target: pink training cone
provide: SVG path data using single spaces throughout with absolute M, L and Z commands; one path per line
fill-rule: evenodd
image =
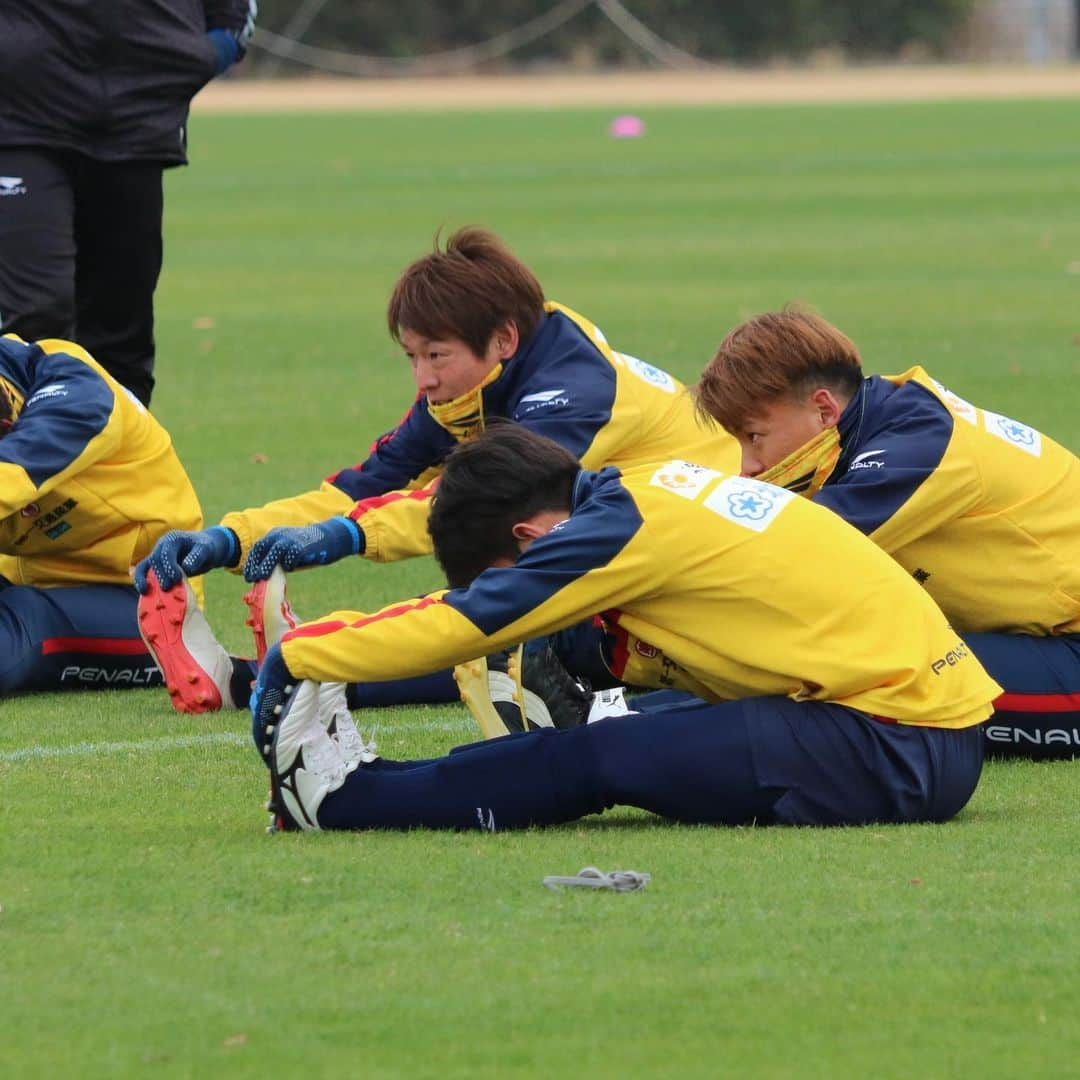
M 614 138 L 639 138 L 645 134 L 645 123 L 641 118 L 633 115 L 620 115 L 613 119 L 609 127 L 609 134 Z

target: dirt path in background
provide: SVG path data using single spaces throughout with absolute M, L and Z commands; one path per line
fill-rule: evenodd
M 321 78 L 269 81 L 234 79 L 211 83 L 194 101 L 195 112 L 250 112 L 508 108 L 551 108 L 575 106 L 610 106 L 620 108 L 651 105 L 758 104 L 801 102 L 866 102 L 1080 97 L 1080 64 L 1067 67 L 1033 68 L 1028 67 L 908 66 L 798 70 L 775 69 L 754 71 L 650 72 L 377 80 Z

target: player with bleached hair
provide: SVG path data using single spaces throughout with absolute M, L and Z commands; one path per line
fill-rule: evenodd
M 864 376 L 858 349 L 843 333 L 815 314 L 795 308 L 762 314 L 732 329 L 703 373 L 695 391 L 700 413 L 739 439 L 744 473 L 799 493 L 839 514 L 885 550 L 934 598 L 966 643 L 1004 690 L 984 731 L 989 753 L 1055 759 L 1080 754 L 1080 459 L 1029 425 L 969 403 L 937 382 L 919 366 L 898 375 Z
M 506 418 L 557 441 L 587 467 L 628 466 L 678 455 L 718 468 L 735 468 L 739 450 L 727 433 L 700 427 L 686 389 L 667 373 L 638 358 L 614 350 L 594 323 L 556 302 L 547 302 L 536 276 L 493 233 L 479 227 L 465 227 L 403 270 L 388 303 L 388 328 L 408 359 L 418 396 L 398 426 L 375 441 L 363 463 L 336 473 L 315 490 L 226 515 L 218 526 L 201 532 L 174 532 L 163 538 L 136 573 L 136 584 L 144 594 L 142 624 L 180 711 L 246 705 L 246 695 L 232 694 L 233 666 L 186 595 L 183 580 L 221 566 L 243 571 L 246 580 L 259 584 L 248 597 L 260 650 L 285 627 L 283 596 L 270 577 L 277 566 L 290 571 L 358 555 L 380 563 L 431 552 L 427 513 L 446 455 L 458 444 L 480 433 L 490 417 Z M 404 682 L 386 680 L 349 688 L 351 706 L 453 700 L 458 695 L 449 671 Z M 185 624 L 182 636 L 169 633 L 179 619 Z
M 160 675 L 137 630 L 137 594 L 131 583 L 131 569 L 170 528 L 197 529 L 203 524 L 199 501 L 165 431 L 133 394 L 121 386 L 78 344 L 57 339 L 28 343 L 13 335 L 0 336 L 0 697 L 15 692 L 161 685 Z
M 776 486 L 680 460 L 592 471 L 558 445 L 517 424 L 498 424 L 450 454 L 430 517 L 435 552 L 452 587 L 369 613 L 341 610 L 295 628 L 267 653 L 252 696 L 253 736 L 271 772 L 272 829 L 438 828 L 503 830 L 564 822 L 623 803 L 687 822 L 825 825 L 948 820 L 967 803 L 979 779 L 983 755 L 982 723 L 1000 691 L 930 598 L 898 564 L 839 517 Z M 692 692 L 690 701 L 564 729 L 527 732 L 457 748 L 446 757 L 418 762 L 382 761 L 351 726 L 343 728 L 320 711 L 320 684 L 409 675 L 572 626 L 601 609 L 606 621 L 651 646 L 664 660 L 657 683 Z

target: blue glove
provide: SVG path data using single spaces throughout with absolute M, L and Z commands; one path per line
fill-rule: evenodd
M 302 527 L 278 527 L 271 530 L 252 546 L 244 566 L 244 577 L 249 583 L 267 579 L 279 563 L 286 572 L 308 566 L 329 564 L 348 556 L 362 553 L 365 545 L 363 535 L 358 525 L 349 518 L 335 517 L 320 523 Z
M 240 45 L 235 35 L 230 31 L 223 29 L 215 29 L 207 32 L 207 37 L 217 53 L 216 75 L 221 75 L 234 63 L 240 58 Z
M 279 713 L 275 712 L 275 708 L 284 704 L 286 697 L 285 688 L 296 684 L 297 680 L 292 676 L 284 662 L 279 644 L 275 644 L 268 651 L 259 669 L 249 702 L 252 715 L 252 736 L 256 746 L 264 757 L 268 753 L 272 735 L 267 734 L 267 726 L 273 724 Z
M 241 28 L 237 30 L 218 28 L 208 31 L 207 36 L 217 52 L 218 60 L 216 74 L 221 75 L 234 63 L 243 58 L 254 32 L 258 10 L 256 0 L 249 0 L 245 21 Z
M 215 526 L 209 529 L 197 532 L 171 531 L 160 538 L 150 555 L 137 564 L 134 571 L 134 584 L 139 593 L 145 594 L 148 588 L 147 571 L 152 568 L 162 589 L 167 590 L 177 584 L 183 576 L 195 576 L 215 568 L 236 565 L 240 551 L 239 539 L 233 531 L 222 526 Z

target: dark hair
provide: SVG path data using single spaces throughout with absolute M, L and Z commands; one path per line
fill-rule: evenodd
M 390 334 L 399 344 L 401 332 L 408 329 L 429 339 L 455 338 L 466 343 L 476 355 L 483 355 L 493 333 L 509 321 L 514 322 L 522 343 L 532 335 L 543 316 L 544 296 L 542 288 L 530 270 L 512 254 L 495 234 L 478 226 L 466 226 L 452 234 L 441 251 L 436 235 L 433 252 L 413 262 L 399 275 L 388 305 L 387 317 Z
M 518 543 L 511 532 L 514 525 L 543 510 L 570 510 L 574 482 L 581 465 L 576 458 L 559 444 L 506 419 L 491 418 L 487 430 L 451 450 L 438 483 L 428 521 L 435 554 L 452 588 L 464 587 L 501 557 L 515 562 L 519 555 Z
M 806 396 L 824 385 L 848 401 L 858 390 L 862 380 L 861 360 L 855 344 L 843 333 L 816 314 L 790 305 L 780 312 L 768 312 L 740 324 L 728 333 L 692 391 L 698 415 L 716 423 L 737 434 L 749 416 L 777 399 Z

